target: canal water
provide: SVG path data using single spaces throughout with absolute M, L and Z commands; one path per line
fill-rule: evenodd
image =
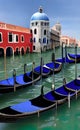
M 73 98 L 75 99 L 71 100 L 71 106 L 69 109 L 67 102 L 59 106 L 58 107 L 57 109 L 55 108 L 52 109 L 47 111 L 40 114 L 40 117 L 36 116 L 38 115 L 28 117 L 24 119 L 22 119 L 14 123 L 0 123 L 0 130 L 70 130 L 80 130 L 80 97 L 77 98 L 79 99 Z M 32 68 L 32 62 L 35 62 L 35 66 L 37 66 L 40 64 L 40 60 L 42 56 L 45 64 L 51 61 L 51 56 L 54 51 L 53 49 L 52 51 L 42 52 L 44 53 L 39 53 L 27 54 L 23 56 L 16 56 L 12 57 L 0 58 L 0 80 L 7 78 L 12 76 L 13 70 L 14 69 L 16 70 L 16 74 L 18 75 L 24 72 L 24 65 L 26 62 L 27 66 L 27 71 L 30 71 Z M 0 108 L 3 108 L 10 105 L 24 101 L 27 99 L 30 99 L 35 97 L 39 95 L 40 93 L 41 86 L 42 84 L 46 87 L 44 87 L 44 91 L 45 93 L 51 90 L 51 86 L 53 79 L 53 75 L 52 75 L 47 78 L 41 80 L 35 84 L 26 88 L 18 90 L 17 92 L 8 93 L 3 95 L 0 95 Z M 63 77 L 65 77 L 67 81 L 68 82 L 74 79 L 75 77 L 75 64 L 69 64 L 65 63 L 64 67 L 62 70 L 62 71 L 55 75 L 54 80 L 55 78 L 55 86 L 56 88 L 62 85 L 63 81 Z M 57 58 L 61 57 L 61 48 L 57 48 L 56 50 L 55 48 L 55 57 Z M 77 66 L 77 75 L 79 75 L 80 73 L 80 63 L 78 63 Z M 68 48 L 68 52 L 73 53 L 75 53 L 75 49 L 73 48 Z M 78 47 L 78 53 L 80 53 L 80 49 Z M 65 55 L 65 52 L 64 53 Z

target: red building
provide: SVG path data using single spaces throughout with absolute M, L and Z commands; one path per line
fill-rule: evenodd
M 32 52 L 32 46 L 33 48 L 32 39 L 32 35 L 30 31 L 30 29 L 21 27 L 20 26 L 16 26 L 14 25 L 8 24 L 1 22 L 0 23 L 0 56 L 7 55 L 22 54 L 24 54 L 28 52 Z

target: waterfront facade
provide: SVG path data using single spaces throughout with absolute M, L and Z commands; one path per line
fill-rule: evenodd
M 76 39 L 74 38 L 72 38 L 68 36 L 61 36 L 61 44 L 63 41 L 64 45 L 71 47 L 75 46 L 76 44 Z
M 50 22 L 48 17 L 44 12 L 43 14 L 43 10 L 42 7 L 40 7 L 38 12 L 34 13 L 31 18 L 30 23 L 30 29 L 28 28 L 26 28 L 19 26 L 14 25 L 1 22 L 0 23 L 0 56 L 6 56 L 22 54 L 26 54 L 28 52 L 40 52 L 45 51 L 51 49 L 60 45 L 61 26 L 58 22 L 54 27 L 53 29 L 53 26 L 50 30 Z
M 9 57 L 9 55 L 20 54 L 24 54 L 28 52 L 32 52 L 32 45 L 33 47 L 32 42 L 32 35 L 30 31 L 30 29 L 21 27 L 20 26 L 16 26 L 14 25 L 8 24 L 1 22 L 0 23 L 0 56 L 8 55 Z
M 61 32 L 61 27 L 60 23 L 56 23 L 51 29 L 50 33 L 51 41 L 51 48 L 58 47 L 60 46 L 60 42 Z

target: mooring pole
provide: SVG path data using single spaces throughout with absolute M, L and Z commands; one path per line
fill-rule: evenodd
M 43 58 L 41 57 L 40 65 L 40 69 L 41 79 L 41 85 L 42 83 L 42 79 L 43 67 Z
M 26 72 L 26 64 L 24 64 L 24 75 Z
M 76 101 L 77 99 L 77 88 L 76 90 Z
M 77 56 L 77 45 L 75 45 L 75 79 L 77 79 L 77 66 L 76 62 L 77 58 L 76 60 Z
M 54 90 L 55 88 L 55 78 L 54 74 L 55 64 L 55 55 L 56 54 L 52 53 L 52 57 L 53 69 L 53 77 L 52 84 L 52 88 L 50 89 Z
M 32 81 L 34 81 L 34 71 L 35 62 L 33 62 L 32 67 Z M 32 83 L 34 86 L 34 82 Z
M 70 92 L 68 95 L 68 108 L 70 108 Z
M 16 82 L 16 70 L 14 68 L 13 72 L 13 76 L 14 82 L 14 93 L 16 90 L 16 84 L 15 86 Z

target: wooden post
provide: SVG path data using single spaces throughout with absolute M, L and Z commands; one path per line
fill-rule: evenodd
M 41 91 L 41 95 L 43 96 L 44 95 L 44 91 L 43 90 L 44 86 L 42 84 Z
M 67 46 L 65 44 L 65 62 L 66 64 L 67 52 Z
M 34 86 L 34 70 L 35 62 L 33 62 L 32 67 L 32 79 L 33 83 L 32 83 Z
M 42 79 L 43 67 L 43 58 L 41 56 L 40 68 L 41 80 L 41 85 L 42 83 Z
M 26 64 L 24 64 L 24 75 L 26 72 Z
M 70 92 L 68 95 L 68 108 L 70 108 Z
M 38 118 L 40 115 L 38 110 L 38 112 Z
M 76 57 L 77 53 L 77 45 L 75 45 L 75 79 L 77 79 L 77 66 L 76 61 L 77 55 Z
M 56 100 L 56 110 L 57 108 L 57 104 L 58 104 Z
M 55 64 L 55 55 L 56 54 L 52 53 L 52 57 L 53 67 L 53 77 L 52 84 L 52 88 L 50 89 L 54 89 L 55 87 L 55 78 L 54 74 Z
M 16 82 L 16 70 L 14 68 L 13 72 L 13 76 L 14 82 L 14 93 L 16 90 L 16 84 L 15 86 Z
M 76 101 L 77 99 L 77 88 L 76 90 Z

